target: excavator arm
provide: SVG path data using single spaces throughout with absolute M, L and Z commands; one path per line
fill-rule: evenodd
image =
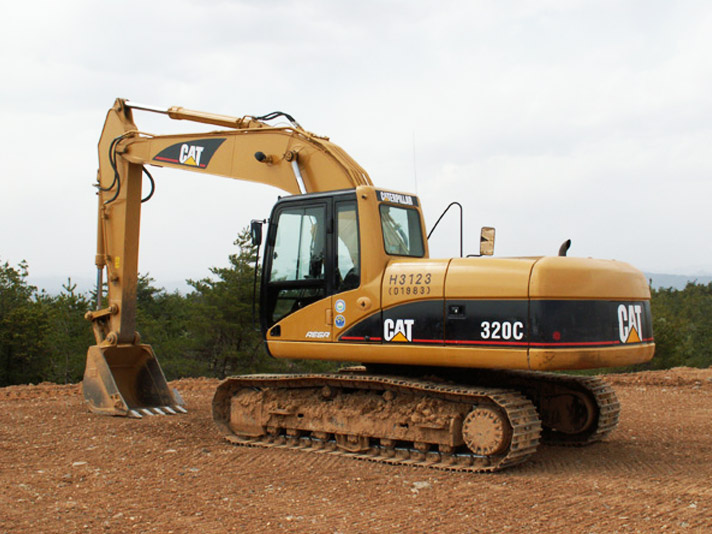
M 356 188 L 360 185 L 372 185 L 369 176 L 346 152 L 326 138 L 306 131 L 289 115 L 277 112 L 261 117 L 247 116 L 240 118 L 188 110 L 178 107 L 163 109 L 118 99 L 108 113 L 99 143 L 97 252 L 95 261 L 97 268 L 97 309 L 86 314 L 92 323 L 96 342 L 89 350 L 83 384 L 84 396 L 92 410 L 101 413 L 139 416 L 150 413 L 169 413 L 182 410 L 182 402 L 176 392 L 169 390 L 164 375 L 150 346 L 142 344 L 136 330 L 136 300 L 141 204 L 153 194 L 153 180 L 145 165 L 175 168 L 271 185 L 292 194 L 299 194 Z M 164 114 L 173 119 L 212 125 L 222 129 L 207 133 L 156 135 L 141 132 L 134 123 L 132 111 L 136 109 Z M 151 181 L 151 192 L 143 197 L 142 186 L 144 173 Z M 284 117 L 290 124 L 285 126 L 271 126 L 266 121 Z M 108 288 L 106 298 L 102 294 L 104 271 L 107 275 Z

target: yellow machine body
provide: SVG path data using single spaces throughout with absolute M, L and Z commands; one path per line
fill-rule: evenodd
M 313 297 L 280 320 L 264 325 L 269 353 L 278 358 L 307 358 L 381 364 L 538 370 L 555 370 L 617 367 L 648 361 L 654 353 L 647 281 L 640 271 L 623 262 L 571 257 L 503 258 L 482 257 L 438 259 L 427 258 L 427 244 L 422 249 L 422 257 L 398 257 L 387 253 L 379 215 L 380 205 L 399 205 L 379 198 L 380 191 L 372 186 L 356 187 L 360 227 L 361 285 L 312 302 Z M 270 292 L 270 256 L 274 252 L 268 242 L 262 291 Z M 314 205 L 310 196 L 282 200 L 280 205 Z M 397 198 L 410 198 L 414 207 L 420 205 L 416 198 L 398 192 Z M 279 226 L 279 208 L 273 212 L 272 223 Z M 628 322 L 629 307 L 641 313 Z M 620 338 L 632 326 L 637 334 Z

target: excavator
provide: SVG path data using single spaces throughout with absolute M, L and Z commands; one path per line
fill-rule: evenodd
M 479 256 L 431 259 L 420 199 L 415 195 L 374 186 L 365 170 L 329 138 L 308 132 L 286 112 L 239 118 L 172 107 L 166 109 L 118 99 L 108 112 L 99 143 L 96 309 L 87 313 L 97 342 L 88 351 L 82 394 L 95 413 L 135 417 L 186 412 L 180 393 L 170 388 L 151 346 L 141 342 L 136 323 L 140 213 L 155 184 L 146 166 L 157 166 L 266 184 L 288 193 L 274 204 L 263 241 L 262 224 L 252 221 L 253 244 L 264 247 L 259 296 L 259 322 L 267 352 L 274 358 L 312 359 L 351 363 L 335 373 L 233 375 L 219 383 L 212 404 L 214 422 L 228 441 L 243 446 L 287 448 L 348 456 L 376 462 L 424 466 L 455 471 L 492 472 L 522 463 L 534 454 L 539 444 L 586 445 L 604 439 L 617 425 L 620 407 L 613 389 L 599 377 L 553 372 L 623 366 L 649 361 L 654 353 L 649 284 L 642 273 L 624 262 L 567 256 L 564 246 L 556 256 L 493 258 L 494 228 L 482 228 Z M 153 135 L 139 131 L 132 116 L 136 110 L 216 127 L 208 133 Z M 143 199 L 143 174 L 152 186 Z

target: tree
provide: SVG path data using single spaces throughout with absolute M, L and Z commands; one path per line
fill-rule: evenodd
M 147 275 L 141 275 L 138 280 L 137 293 L 137 326 L 143 342 L 151 344 L 168 380 L 189 376 L 212 376 L 209 363 L 195 357 L 194 350 L 199 336 L 196 335 L 196 324 L 199 320 L 192 295 L 184 296 L 178 292 L 168 293 L 162 288 L 158 288 L 153 285 L 154 279 Z
M 46 340 L 49 329 L 49 311 L 44 300 L 38 298 L 37 288 L 27 283 L 28 269 L 27 263 L 23 261 L 15 268 L 6 263 L 0 265 L 0 386 L 20 383 L 41 381 L 44 377 L 43 366 L 47 348 Z
M 633 367 L 633 370 L 648 369 L 663 369 L 678 366 L 707 367 L 712 365 L 712 284 L 704 285 L 690 283 L 683 289 L 663 288 L 651 291 L 651 307 L 656 348 L 655 356 L 650 362 Z
M 238 253 L 229 255 L 229 267 L 214 267 L 209 270 L 218 279 L 206 278 L 196 281 L 188 280 L 194 291 L 189 297 L 192 307 L 193 357 L 208 363 L 212 375 L 223 377 L 230 374 L 259 371 L 263 368 L 266 355 L 262 347 L 261 337 L 253 324 L 253 283 L 256 248 L 251 243 L 248 229 L 243 229 L 233 244 L 238 247 Z
M 76 292 L 77 286 L 68 279 L 67 283 L 62 286 L 62 292 L 57 296 L 52 298 L 44 295 L 40 298 L 45 304 L 49 311 L 48 316 L 50 327 L 47 333 L 48 351 L 44 374 L 45 380 L 62 383 L 73 383 L 82 379 L 88 347 L 95 343 L 90 324 L 83 316 L 91 307 L 91 302 L 87 296 Z

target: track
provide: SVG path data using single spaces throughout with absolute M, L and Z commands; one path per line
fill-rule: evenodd
M 213 415 L 228 441 L 239 445 L 275 448 L 293 448 L 383 463 L 426 467 L 451 471 L 492 472 L 522 463 L 536 451 L 542 427 L 533 404 L 518 392 L 505 389 L 446 384 L 423 380 L 361 374 L 321 374 L 317 375 L 256 375 L 228 378 L 218 387 L 213 403 Z M 337 396 L 360 396 L 351 402 L 340 403 L 346 407 L 340 411 L 332 407 Z M 349 410 L 361 413 L 357 430 L 347 414 Z M 389 409 L 383 405 L 396 405 L 394 398 L 407 398 L 398 409 Z M 378 412 L 376 420 L 368 421 L 368 415 L 373 409 Z M 437 412 L 450 414 L 444 423 Z M 423 407 L 424 402 L 434 406 Z
M 598 414 L 590 430 L 581 434 L 566 435 L 545 428 L 543 435 L 543 441 L 549 444 L 575 446 L 585 446 L 602 440 L 606 437 L 617 427 L 620 414 L 620 404 L 612 387 L 601 379 L 593 377 L 577 377 L 548 374 L 552 382 L 559 383 L 563 386 L 570 387 L 576 384 L 592 397 L 592 402 L 597 408 Z
M 542 442 L 553 445 L 576 446 L 585 446 L 602 440 L 615 429 L 619 421 L 620 405 L 614 390 L 607 382 L 597 377 L 526 371 L 493 371 L 479 370 L 471 373 L 465 380 L 472 384 L 487 384 L 519 390 L 533 402 L 541 416 L 543 425 Z
M 617 427 L 621 407 L 612 387 L 601 378 L 548 372 L 513 370 L 462 369 L 414 367 L 408 368 L 383 365 L 365 367 L 355 367 L 346 370 L 355 373 L 367 371 L 382 374 L 394 374 L 399 371 L 408 372 L 410 377 L 429 377 L 437 380 L 469 385 L 475 387 L 494 387 L 518 391 L 534 403 L 542 423 L 542 443 L 569 446 L 585 446 L 602 440 Z

